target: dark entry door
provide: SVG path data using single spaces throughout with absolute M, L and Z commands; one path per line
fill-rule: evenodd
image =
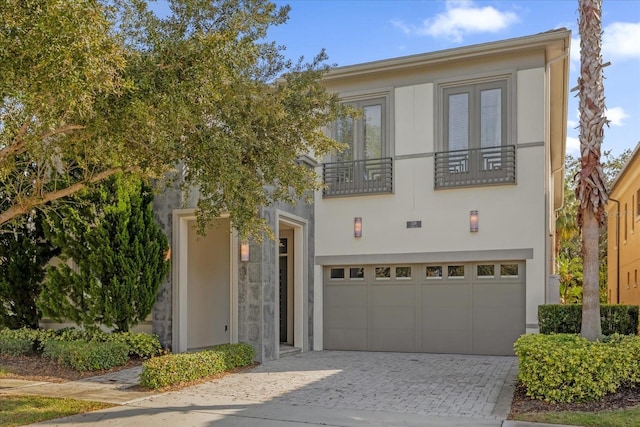
M 287 343 L 287 313 L 288 297 L 287 290 L 288 286 L 287 279 L 288 273 L 287 256 L 279 256 L 279 298 L 280 342 Z

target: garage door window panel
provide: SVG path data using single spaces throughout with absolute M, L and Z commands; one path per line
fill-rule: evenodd
M 395 276 L 397 280 L 410 280 L 411 278 L 411 267 L 407 266 L 399 266 L 395 268 Z
M 341 280 L 345 279 L 345 269 L 343 268 L 331 268 L 330 271 L 330 278 L 333 280 Z
M 364 267 L 353 267 L 349 268 L 349 278 L 353 280 L 364 280 L 365 275 L 364 274 Z
M 442 279 L 443 274 L 443 270 L 442 266 L 427 266 L 426 269 L 426 279 L 429 280 L 438 280 Z
M 464 279 L 465 277 L 465 272 L 464 265 L 449 265 L 447 269 L 447 278 L 452 279 Z
M 519 275 L 519 268 L 518 264 L 501 264 L 500 269 L 500 273 L 501 277 L 506 278 L 517 278 Z
M 375 276 L 376 280 L 390 280 L 391 278 L 391 268 L 389 267 L 375 267 Z
M 495 265 L 491 264 L 481 264 L 477 265 L 477 277 L 480 279 L 490 279 L 495 277 Z

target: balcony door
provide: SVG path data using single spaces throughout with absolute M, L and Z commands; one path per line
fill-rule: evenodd
M 358 119 L 346 118 L 341 120 L 336 123 L 335 132 L 335 139 L 346 145 L 344 151 L 337 153 L 335 160 L 339 162 L 346 161 L 356 161 L 388 157 L 385 138 L 386 129 L 384 119 L 386 113 L 385 108 L 385 98 L 377 98 L 368 100 L 350 103 L 355 108 L 361 111 L 361 115 Z

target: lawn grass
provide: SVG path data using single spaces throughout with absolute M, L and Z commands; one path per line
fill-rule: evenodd
M 65 398 L 55 398 L 38 396 L 18 395 L 0 395 L 0 427 L 6 427 L 19 426 L 63 417 L 98 410 L 114 406 L 116 405 L 106 403 L 85 401 Z
M 527 421 L 581 426 L 590 427 L 635 427 L 640 426 L 640 406 L 631 409 L 611 411 L 595 412 L 558 412 L 536 413 L 526 413 L 518 414 L 513 418 L 520 421 Z

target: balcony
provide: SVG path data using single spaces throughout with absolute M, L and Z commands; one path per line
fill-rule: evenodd
M 483 186 L 505 184 L 516 184 L 516 149 L 514 145 L 501 146 L 476 149 L 456 150 L 452 151 L 435 153 L 434 158 L 435 189 L 458 187 Z
M 381 158 L 379 159 L 373 159 L 327 163 L 323 164 L 323 177 L 325 185 L 323 192 L 324 197 L 350 196 L 355 195 L 369 194 L 392 193 L 393 189 L 393 162 L 392 158 Z

